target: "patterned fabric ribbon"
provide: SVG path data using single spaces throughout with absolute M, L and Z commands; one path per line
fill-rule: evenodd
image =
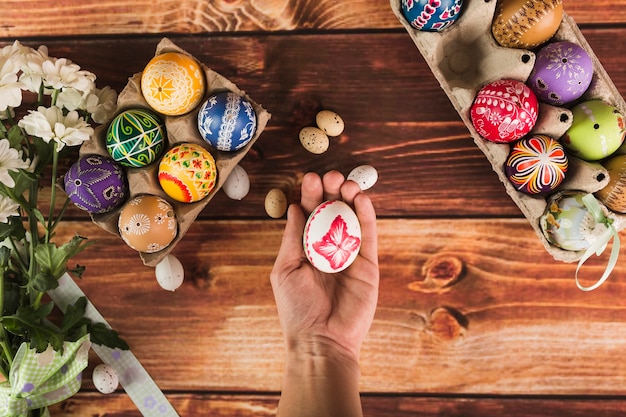
M 80 389 L 82 378 L 82 372 L 88 365 L 88 354 L 91 344 L 87 335 L 75 342 L 65 342 L 62 352 L 50 348 L 38 354 L 35 349 L 30 349 L 27 343 L 23 343 L 18 350 L 11 367 L 8 380 L 0 384 L 0 415 L 7 417 L 26 417 L 29 410 L 42 408 L 62 401 L 72 396 Z M 47 409 L 43 416 L 50 415 Z
M 620 251 L 620 241 L 618 233 L 613 223 L 613 219 L 607 218 L 604 214 L 602 208 L 596 199 L 592 194 L 587 194 L 581 198 L 583 202 L 598 224 L 604 224 L 606 228 L 605 232 L 596 239 L 584 253 L 579 261 L 576 271 L 576 283 L 579 289 L 585 291 L 591 291 L 597 288 L 605 282 L 612 272 L 617 262 Z M 579 282 L 578 273 L 582 266 L 594 253 L 598 256 L 602 254 L 610 240 L 614 240 L 610 256 L 605 270 L 599 280 L 594 284 L 590 286 L 584 286 Z
M 138 360 L 130 350 L 111 349 L 105 346 L 93 344 L 92 348 L 104 363 L 114 368 L 118 375 L 120 383 L 143 416 L 150 417 L 180 417 L 158 386 Z M 78 298 L 86 296 L 80 288 L 73 280 L 70 275 L 66 273 L 59 280 L 59 286 L 55 289 L 48 292 L 48 294 L 59 308 L 63 311 L 71 304 L 75 303 Z M 105 319 L 88 300 L 86 309 L 85 316 L 95 322 L 103 323 L 109 326 Z

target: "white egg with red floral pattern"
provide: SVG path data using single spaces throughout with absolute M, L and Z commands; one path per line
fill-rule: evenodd
M 314 267 L 322 272 L 331 273 L 341 272 L 350 266 L 358 255 L 361 245 L 361 227 L 357 216 L 350 206 L 341 200 L 330 200 L 323 203 L 313 210 L 306 223 L 304 231 L 303 242 L 306 257 Z
M 94 369 L 92 375 L 92 381 L 96 389 L 100 392 L 104 394 L 110 394 L 116 391 L 119 384 L 119 379 L 116 370 L 112 366 L 105 364 L 98 364 Z

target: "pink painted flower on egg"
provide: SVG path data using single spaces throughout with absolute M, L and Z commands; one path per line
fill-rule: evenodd
M 322 240 L 313 243 L 313 247 L 315 251 L 326 259 L 333 269 L 341 269 L 349 258 L 350 258 L 354 251 L 358 251 L 360 247 L 360 240 L 358 237 L 349 235 L 346 222 L 341 216 L 337 216 L 332 223 L 329 231 L 323 236 Z

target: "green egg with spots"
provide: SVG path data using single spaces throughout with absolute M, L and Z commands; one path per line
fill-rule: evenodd
M 614 153 L 622 144 L 626 133 L 624 116 L 617 108 L 601 100 L 590 100 L 581 103 L 572 108 L 573 120 L 571 126 L 563 137 L 563 145 L 572 155 L 587 161 L 595 161 L 603 159 Z
M 125 167 L 140 168 L 151 164 L 159 159 L 166 146 L 166 130 L 163 120 L 155 113 L 145 109 L 129 109 L 116 116 L 109 125 L 106 136 L 106 147 L 109 154 L 113 159 Z

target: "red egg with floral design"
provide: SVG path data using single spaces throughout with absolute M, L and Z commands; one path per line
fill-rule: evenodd
M 533 91 L 522 82 L 510 79 L 502 79 L 490 83 L 483 87 L 477 94 L 470 110 L 471 121 L 477 132 L 485 139 L 497 143 L 508 143 L 521 138 L 530 132 L 536 123 L 538 115 L 538 101 Z

